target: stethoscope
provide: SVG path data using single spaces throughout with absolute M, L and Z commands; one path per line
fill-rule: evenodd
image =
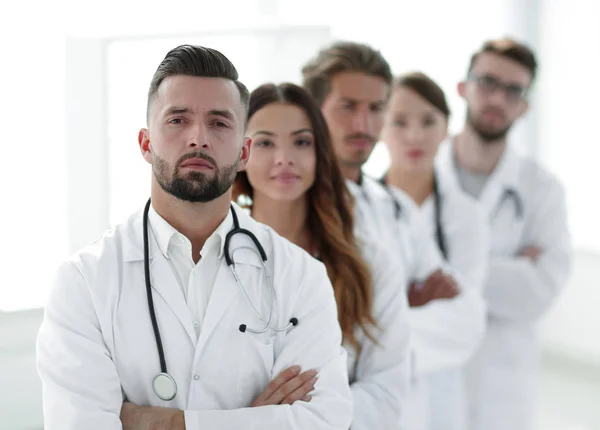
M 446 241 L 441 219 L 441 198 L 438 184 L 437 175 L 434 174 L 433 181 L 434 219 L 435 217 L 435 231 L 436 241 L 439 248 L 444 259 L 448 261 L 448 253 Z M 385 181 L 385 174 L 380 180 L 380 182 L 384 187 L 390 196 L 394 205 L 395 219 L 399 220 L 401 215 L 402 209 L 400 204 L 394 195 L 388 184 Z
M 243 292 L 258 319 L 265 323 L 265 326 L 259 329 L 253 329 L 244 324 L 239 325 L 239 331 L 243 333 L 248 332 L 256 334 L 264 333 L 269 329 L 279 332 L 287 331 L 298 324 L 298 318 L 291 318 L 288 324 L 284 327 L 272 327 L 272 319 L 277 299 L 274 286 L 266 266 L 267 256 L 261 244 L 254 234 L 248 230 L 240 227 L 237 215 L 232 204 L 230 208 L 233 219 L 233 227 L 226 235 L 224 246 L 224 254 L 226 262 L 231 271 L 236 282 Z M 263 272 L 269 286 L 271 305 L 267 321 L 261 317 L 240 280 L 235 268 L 235 263 L 230 252 L 230 240 L 236 234 L 243 234 L 252 240 L 254 247 L 241 247 L 237 249 L 250 248 L 259 255 L 263 268 Z M 149 253 L 148 216 L 151 200 L 149 199 L 145 207 L 143 215 L 144 255 L 144 272 L 148 305 L 159 357 L 161 372 L 155 376 L 152 382 L 154 392 L 161 400 L 168 401 L 172 400 L 177 395 L 177 385 L 175 379 L 168 374 L 164 351 L 155 312 L 150 278 L 149 259 Z
M 433 183 L 433 189 L 435 228 L 436 242 L 445 260 L 448 261 L 448 253 L 445 236 L 441 219 L 441 199 L 438 182 L 437 175 L 434 174 Z M 496 213 L 507 199 L 513 200 L 515 207 L 515 215 L 518 220 L 522 219 L 524 215 L 524 207 L 523 202 L 518 192 L 512 188 L 505 188 L 503 193 L 498 203 Z M 393 194 L 389 186 L 385 181 L 385 174 L 380 180 L 380 182 L 384 187 L 392 199 L 395 210 L 395 218 L 398 220 L 401 214 L 401 206 Z
M 524 208 L 523 201 L 521 197 L 517 191 L 513 188 L 505 188 L 496 208 L 496 214 L 502 205 L 503 205 L 504 201 L 508 199 L 513 200 L 515 207 L 515 211 L 516 219 L 519 220 L 523 218 L 524 214 Z

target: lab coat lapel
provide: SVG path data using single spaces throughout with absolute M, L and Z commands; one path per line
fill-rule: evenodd
M 455 189 L 462 190 L 453 160 L 454 154 L 452 146 L 452 141 L 447 141 L 441 145 L 435 160 L 435 170 L 440 187 L 446 189 Z
M 151 257 L 150 272 L 152 288 L 158 293 L 171 309 L 177 317 L 190 338 L 192 344 L 195 344 L 196 335 L 193 327 L 193 323 L 188 306 L 176 276 L 173 272 L 172 268 L 168 261 L 161 253 L 155 240 L 151 239 L 152 244 L 151 251 Z
M 151 228 L 149 228 L 149 238 L 150 278 L 152 289 L 162 298 L 177 317 L 190 338 L 194 345 L 196 337 L 188 307 L 176 277 L 168 261 L 161 252 Z M 144 261 L 143 234 L 143 211 L 141 210 L 130 217 L 127 223 L 127 227 L 123 234 L 123 258 L 125 262 Z M 144 280 L 143 265 L 141 266 L 140 280 Z M 155 308 L 157 299 L 156 293 L 154 296 Z M 156 316 L 160 325 L 160 315 Z
M 518 161 L 516 155 L 510 147 L 507 147 L 504 152 L 497 166 L 488 179 L 483 189 L 479 200 L 486 209 L 489 216 L 492 217 L 506 189 L 514 189 L 516 192 L 516 176 L 518 168 Z
M 198 350 L 202 349 L 217 326 L 239 293 L 239 288 L 230 270 L 227 266 L 225 260 L 221 259 L 220 265 L 217 274 L 210 299 L 209 298 L 207 309 L 198 343 Z M 232 332 L 239 328 L 233 323 L 231 327 Z

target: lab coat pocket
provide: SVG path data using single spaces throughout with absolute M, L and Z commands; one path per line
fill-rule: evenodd
M 274 345 L 272 337 L 264 336 L 248 332 L 244 333 L 239 332 L 239 337 L 240 349 L 242 352 L 238 361 L 237 359 L 239 373 L 238 378 L 238 407 L 249 407 L 252 403 L 264 390 L 275 375 L 271 375 L 274 364 Z

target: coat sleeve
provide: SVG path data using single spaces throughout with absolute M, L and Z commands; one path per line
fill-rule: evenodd
M 471 357 L 478 347 L 485 331 L 486 321 L 486 306 L 482 294 L 487 276 L 488 258 L 490 246 L 490 234 L 484 213 L 478 205 L 460 209 L 460 227 L 447 231 L 449 250 L 449 265 L 461 288 L 461 292 L 456 298 L 449 300 L 437 300 L 423 307 L 410 309 L 410 319 L 416 358 L 416 372 L 420 375 L 439 370 L 463 365 Z
M 526 222 L 523 246 L 539 246 L 544 251 L 538 261 L 534 262 L 528 258 L 518 256 L 506 257 L 493 257 L 490 264 L 490 271 L 485 296 L 489 304 L 489 314 L 496 318 L 514 321 L 535 321 L 547 311 L 566 284 L 570 272 L 572 261 L 571 241 L 568 226 L 564 190 L 560 184 L 556 182 L 540 187 L 535 201 L 528 203 L 528 208 L 531 212 L 530 218 Z
M 276 374 L 293 365 L 298 365 L 303 369 L 318 369 L 319 376 L 310 402 L 297 402 L 292 405 L 277 405 L 229 410 L 185 410 L 186 430 L 205 430 L 208 422 L 211 428 L 225 430 L 237 430 L 241 428 L 248 430 L 298 430 L 303 429 L 348 430 L 352 419 L 352 397 L 349 386 L 346 362 L 347 356 L 341 345 L 341 331 L 337 318 L 337 308 L 332 287 L 323 264 L 306 255 L 294 262 L 303 273 L 303 281 L 292 314 L 298 318 L 298 325 L 289 331 L 275 347 L 276 358 L 272 374 Z M 293 287 L 292 276 L 287 275 L 285 280 L 278 276 L 273 280 L 288 289 Z M 303 264 L 306 259 L 310 259 L 307 264 Z
M 413 253 L 412 257 L 414 262 L 410 275 L 413 280 L 424 281 L 436 270 L 449 267 L 444 260 L 442 255 L 434 239 L 430 234 L 427 225 L 416 208 L 410 219 L 409 228 L 411 250 L 408 251 Z
M 408 394 L 410 377 L 408 308 L 405 289 L 405 276 L 392 261 L 389 253 L 380 247 L 371 246 L 363 249 L 363 253 L 372 270 L 374 294 L 373 314 L 378 326 L 370 331 L 376 342 L 363 335 L 359 337 L 362 347 L 356 366 L 356 370 L 351 388 L 354 401 L 354 418 L 351 430 L 387 429 L 391 430 L 399 428 L 401 418 L 406 412 L 404 408 Z
M 119 379 L 115 365 L 104 342 L 99 323 L 86 280 L 78 268 L 73 263 L 64 263 L 59 269 L 51 291 L 37 339 L 37 365 L 42 384 L 42 395 L 44 414 L 44 429 L 49 430 L 118 430 L 122 429 L 120 414 L 123 398 Z

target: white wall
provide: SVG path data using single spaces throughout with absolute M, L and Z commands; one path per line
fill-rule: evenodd
M 43 314 L 42 309 L 10 313 L 0 312 L 0 428 L 7 430 L 27 430 L 42 429 L 43 419 L 41 401 L 41 385 L 37 373 L 35 363 L 35 339 Z
M 600 302 L 600 256 L 595 253 L 581 251 L 576 253 L 573 275 L 564 293 L 544 322 L 542 328 L 544 341 L 546 348 L 556 354 L 561 354 L 569 359 L 578 360 L 600 367 L 600 313 L 598 309 Z
M 544 3 L 540 16 L 540 54 L 542 58 L 540 80 L 538 88 L 539 118 L 541 124 L 538 151 L 541 161 L 559 175 L 566 187 L 571 229 L 577 250 L 574 273 L 568 288 L 545 323 L 544 338 L 548 347 L 572 357 L 584 358 L 600 366 L 600 313 L 597 308 L 600 301 L 600 212 L 597 203 L 597 186 L 600 182 L 600 171 L 598 167 L 600 152 L 597 135 L 597 125 L 599 113 L 600 87 L 597 83 L 600 72 L 600 2 L 593 0 L 577 0 L 569 1 L 551 0 Z
M 106 65 L 105 59 L 107 43 L 103 40 L 87 40 L 68 38 L 66 44 L 66 135 L 67 173 L 68 177 L 67 190 L 69 237 L 68 249 L 70 254 L 102 234 L 108 226 L 107 208 L 109 199 L 108 190 L 108 160 L 107 151 L 108 131 L 106 126 L 107 108 Z

